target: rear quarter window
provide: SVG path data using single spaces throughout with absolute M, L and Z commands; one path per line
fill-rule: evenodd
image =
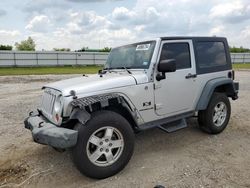
M 225 46 L 224 42 L 220 41 L 200 41 L 196 43 L 195 47 L 196 55 L 197 73 L 206 73 L 220 71 L 226 70 L 230 68 L 231 67 L 231 63 L 227 60 L 227 55 Z

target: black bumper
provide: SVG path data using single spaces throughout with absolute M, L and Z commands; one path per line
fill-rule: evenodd
M 75 130 L 59 127 L 49 122 L 44 118 L 43 119 L 42 115 L 36 114 L 38 115 L 31 115 L 27 118 L 24 121 L 25 128 L 26 128 L 30 130 L 32 134 L 33 140 L 38 143 L 48 145 L 57 148 L 63 149 L 72 147 L 76 144 L 77 140 L 78 132 Z

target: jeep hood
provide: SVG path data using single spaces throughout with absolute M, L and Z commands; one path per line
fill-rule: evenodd
M 70 91 L 73 90 L 78 94 L 82 94 L 96 92 L 103 90 L 113 89 L 116 88 L 129 86 L 139 84 L 137 83 L 147 82 L 148 80 L 146 74 L 138 74 L 116 73 L 107 73 L 101 76 L 97 74 L 95 75 L 90 75 L 79 77 L 63 80 L 45 85 L 44 87 L 53 88 L 58 90 L 62 92 L 63 96 L 67 96 L 70 95 Z

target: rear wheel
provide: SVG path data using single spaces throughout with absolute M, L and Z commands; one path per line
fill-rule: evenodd
M 228 124 L 230 117 L 231 113 L 231 109 L 230 102 L 227 96 L 223 93 L 214 93 L 212 96 L 210 101 L 206 110 L 199 111 L 198 116 L 198 120 L 200 128 L 204 131 L 211 134 L 217 134 L 221 132 L 225 129 Z
M 87 123 L 86 125 L 81 125 L 79 129 L 78 136 L 78 140 L 76 145 L 73 149 L 73 159 L 77 167 L 81 172 L 87 176 L 98 179 L 105 178 L 111 176 L 115 174 L 124 168 L 129 161 L 132 155 L 134 146 L 134 134 L 132 129 L 130 125 L 127 120 L 117 113 L 110 111 L 101 111 L 93 114 L 91 119 Z

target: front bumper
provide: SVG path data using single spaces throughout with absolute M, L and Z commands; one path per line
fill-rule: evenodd
M 38 143 L 52 146 L 53 147 L 63 149 L 73 147 L 76 143 L 77 141 L 78 131 L 65 128 L 59 127 L 47 121 L 42 115 L 38 114 L 34 115 L 32 114 L 27 118 L 25 119 L 24 123 L 26 128 L 30 130 L 32 134 L 33 140 Z

